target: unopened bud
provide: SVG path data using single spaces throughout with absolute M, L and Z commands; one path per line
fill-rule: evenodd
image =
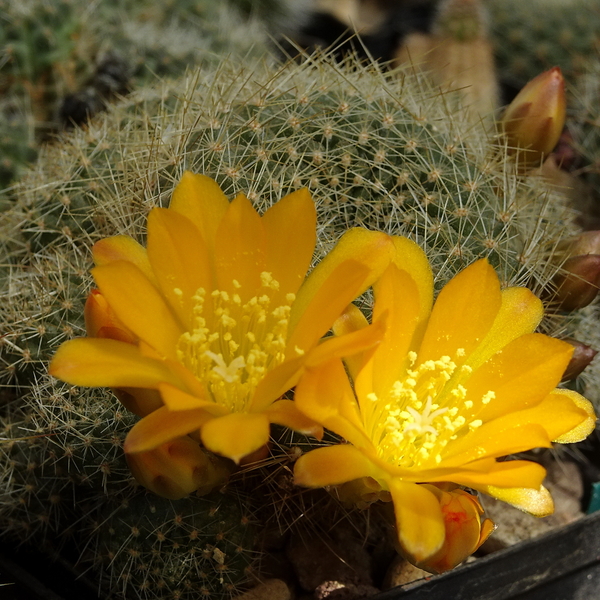
M 564 128 L 566 112 L 565 84 L 560 67 L 554 67 L 531 80 L 519 93 L 507 108 L 501 121 L 501 126 L 512 153 L 519 152 L 519 166 L 528 167 L 539 165 L 544 157 L 548 155 L 556 145 Z
M 559 310 L 572 311 L 582 308 L 590 304 L 595 298 L 598 292 L 600 283 L 600 255 L 589 254 L 572 257 L 565 261 L 561 271 L 554 279 L 556 290 L 552 295 L 550 299 Z
M 460 489 L 456 489 L 452 491 L 444 491 L 432 485 L 424 485 L 437 496 L 440 505 L 445 527 L 445 540 L 439 551 L 427 560 L 415 564 L 419 567 L 430 572 L 439 573 L 452 569 L 463 561 L 480 547 L 494 530 L 495 526 L 490 519 L 481 520 L 484 511 L 477 498 L 473 495 Z
M 195 491 L 202 495 L 225 483 L 232 470 L 229 466 L 228 461 L 210 455 L 195 441 L 188 436 L 184 436 L 167 442 L 152 450 L 136 453 L 126 453 L 127 463 L 135 479 L 143 486 L 160 496 L 174 500 L 182 498 Z
M 133 344 L 137 343 L 137 337 L 123 325 L 99 290 L 95 289 L 89 293 L 84 309 L 84 319 L 88 337 L 108 338 Z
M 571 338 L 562 340 L 574 346 L 574 352 L 562 378 L 562 382 L 573 380 L 583 372 L 592 361 L 598 352 L 589 346 Z
M 436 35 L 453 39 L 459 42 L 467 42 L 486 37 L 488 32 L 488 16 L 481 0 L 442 0 L 437 7 L 437 11 L 432 28 Z

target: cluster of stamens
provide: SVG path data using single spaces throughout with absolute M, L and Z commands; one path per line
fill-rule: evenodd
M 290 311 L 296 295 L 290 293 L 283 296 L 284 303 L 280 305 L 279 283 L 266 271 L 261 276 L 261 293 L 243 302 L 241 286 L 237 281 L 233 281 L 233 293 L 222 290 L 215 290 L 208 294 L 204 288 L 198 289 L 193 298 L 193 328 L 179 338 L 177 349 L 178 360 L 206 385 L 216 403 L 227 407 L 233 412 L 244 412 L 257 386 L 267 373 L 284 360 Z
M 367 396 L 367 402 L 360 406 L 367 431 L 377 448 L 381 458 L 394 465 L 406 468 L 420 468 L 438 465 L 442 462 L 443 451 L 449 442 L 481 426 L 483 421 L 474 417 L 474 401 L 467 398 L 467 390 L 463 385 L 473 370 L 467 365 L 456 365 L 464 355 L 464 349 L 458 349 L 454 360 L 446 355 L 437 360 L 427 360 L 415 366 L 418 356 L 413 352 L 409 353 L 409 364 L 404 377 L 394 382 L 389 392 L 381 398 L 372 393 Z M 488 404 L 495 394 L 489 390 L 478 402 Z

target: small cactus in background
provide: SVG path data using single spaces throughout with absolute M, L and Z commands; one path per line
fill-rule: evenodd
M 409 36 L 397 55 L 397 62 L 408 62 L 429 70 L 434 82 L 446 91 L 453 90 L 460 105 L 474 121 L 491 116 L 498 107 L 499 94 L 492 47 L 489 38 L 489 17 L 481 0 L 443 0 L 438 3 L 433 19 L 431 35 Z

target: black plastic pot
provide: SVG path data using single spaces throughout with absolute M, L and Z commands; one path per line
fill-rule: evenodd
M 600 511 L 560 529 L 477 560 L 447 573 L 373 596 L 368 600 L 600 600 Z M 53 562 L 33 550 L 18 550 L 6 544 L 0 547 L 0 600 L 94 600 L 98 598 L 98 591 L 93 583 L 77 575 L 65 561 Z
M 368 600 L 600 600 L 600 511 L 555 531 L 479 559 L 447 573 L 419 582 L 390 590 L 372 597 Z

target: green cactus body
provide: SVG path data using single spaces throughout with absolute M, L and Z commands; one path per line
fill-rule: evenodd
M 195 498 L 175 503 L 132 492 L 119 445 L 132 422 L 108 390 L 70 388 L 46 376 L 46 363 L 63 340 L 83 333 L 82 308 L 90 287 L 91 245 L 107 235 L 128 234 L 143 243 L 147 213 L 153 207 L 166 204 L 184 168 L 214 177 L 229 196 L 244 191 L 261 212 L 289 191 L 308 186 L 318 210 L 318 260 L 348 227 L 363 226 L 409 236 L 419 243 L 430 257 L 439 286 L 477 257 L 489 257 L 504 284 L 529 285 L 538 292 L 559 268 L 546 259 L 562 237 L 576 228 L 562 197 L 536 178 L 517 178 L 509 161 L 483 130 L 463 122 L 446 95 L 432 90 L 416 76 L 400 72 L 391 77 L 359 65 L 335 66 L 316 58 L 278 68 L 223 61 L 214 68 L 191 72 L 183 79 L 158 88 L 144 88 L 42 153 L 36 165 L 17 186 L 15 205 L 6 212 L 0 230 L 1 277 L 0 314 L 3 335 L 0 353 L 2 381 L 20 386 L 18 404 L 5 407 L 4 423 L 13 436 L 49 434 L 34 444 L 36 464 L 51 466 L 60 461 L 65 503 L 51 526 L 34 528 L 31 537 L 59 530 L 61 523 L 85 519 L 86 511 L 97 514 L 86 538 L 88 558 L 113 577 L 110 588 L 125 598 L 198 597 L 198 590 L 209 597 L 228 597 L 246 581 L 253 548 L 251 529 L 233 527 L 254 512 L 252 490 L 233 482 L 244 494 L 205 500 L 228 515 L 218 527 L 199 524 L 205 505 Z M 20 499 L 22 485 L 44 486 L 45 473 L 36 468 L 26 474 L 30 442 L 16 441 L 0 448 L 3 493 L 0 508 L 0 524 L 28 520 Z M 547 331 L 561 333 L 571 326 L 558 314 L 544 324 Z M 207 538 L 189 540 L 191 531 L 207 531 Z M 210 541 L 222 532 L 228 547 Z M 105 547 L 112 527 L 115 547 Z M 143 532 L 131 539 L 132 526 Z M 24 413 L 36 426 L 22 423 Z M 181 513 L 183 526 L 173 521 Z

